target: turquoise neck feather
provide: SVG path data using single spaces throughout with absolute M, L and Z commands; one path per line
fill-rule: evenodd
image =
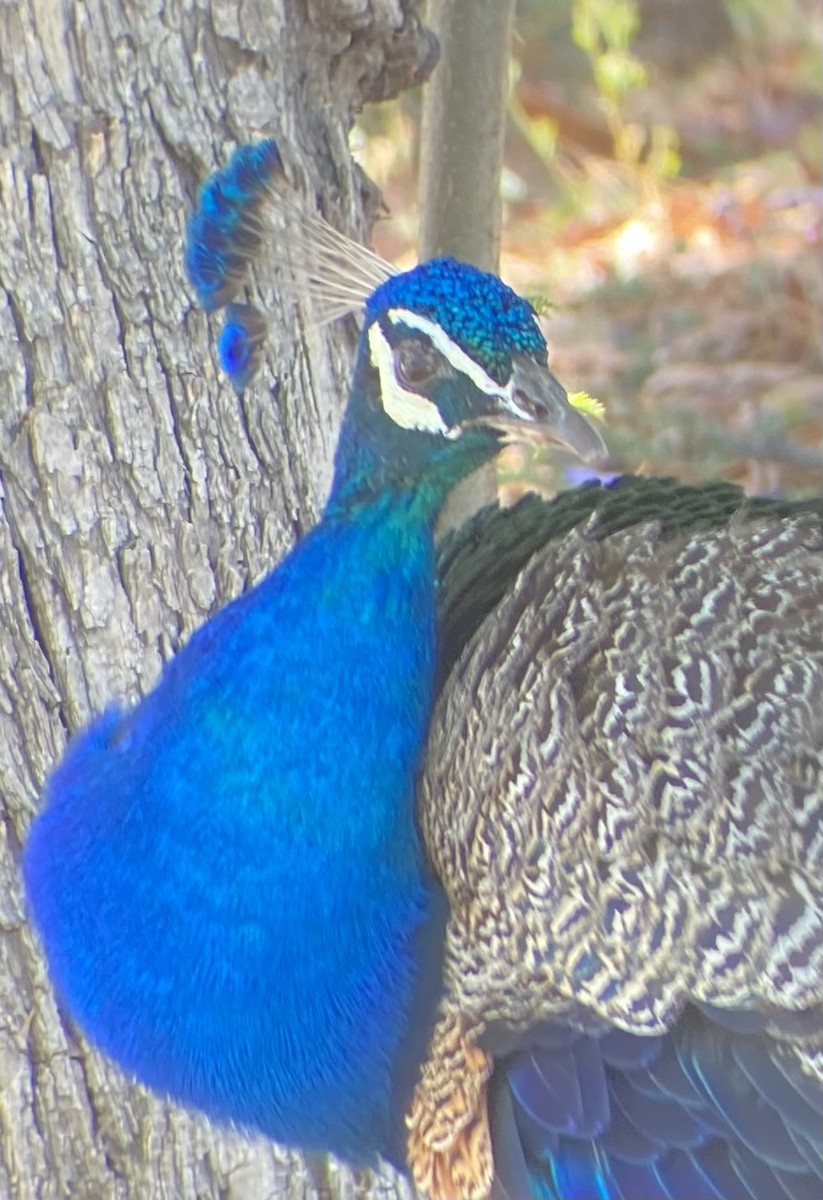
M 49 804 L 34 828 L 27 850 L 27 883 L 59 989 L 93 1039 L 149 1085 L 212 1114 L 261 1129 L 276 1139 L 364 1160 L 375 1146 L 391 1158 L 401 1155 L 402 1116 L 436 1004 L 442 932 L 441 899 L 423 861 L 414 821 L 414 791 L 432 702 L 435 656 L 434 517 L 462 458 L 481 455 L 480 446 L 451 446 L 424 482 L 409 460 L 410 484 L 383 487 L 379 444 L 350 427 L 341 442 L 337 480 L 324 518 L 262 584 L 218 613 L 169 664 L 157 689 L 129 714 L 112 709 L 75 742 L 50 783 Z
M 430 537 L 438 514 L 449 493 L 464 478 L 495 455 L 498 448 L 497 438 L 489 428 L 466 428 L 454 439 L 434 438 L 429 434 L 400 429 L 384 411 L 380 401 L 377 376 L 368 367 L 368 346 L 361 346 L 354 385 L 344 417 L 337 449 L 333 482 L 325 515 L 358 511 L 363 504 L 370 506 L 387 501 L 400 511 L 409 513 L 410 529 L 418 528 L 420 536 Z M 452 381 L 447 387 L 459 391 L 459 381 Z

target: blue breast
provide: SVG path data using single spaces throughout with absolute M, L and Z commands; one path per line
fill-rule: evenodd
M 47 805 L 34 826 L 24 860 L 26 885 L 59 992 L 93 1041 L 149 1085 L 218 1117 L 254 1126 L 278 1140 L 335 1151 L 354 1161 L 398 1153 L 394 1138 L 402 1124 L 404 1052 L 418 1060 L 435 998 L 437 955 L 427 941 L 438 897 L 425 875 L 414 825 L 412 785 L 431 703 L 434 645 L 434 574 L 430 534 L 400 503 L 366 507 L 351 521 L 327 519 L 258 587 L 217 614 L 169 664 L 158 687 L 131 713 L 110 709 L 76 740 L 50 783 Z M 421 955 L 428 961 L 425 978 L 416 966 Z

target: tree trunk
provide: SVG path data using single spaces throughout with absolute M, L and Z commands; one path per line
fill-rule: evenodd
M 134 698 L 151 687 L 163 662 L 210 613 L 264 574 L 315 516 L 325 491 L 352 346 L 342 325 L 320 335 L 303 329 L 300 312 L 282 298 L 269 355 L 281 374 L 239 400 L 217 376 L 210 321 L 195 307 L 182 271 L 183 228 L 201 176 L 226 158 L 230 144 L 258 132 L 276 135 L 288 162 L 330 219 L 356 235 L 363 232 L 370 192 L 351 163 L 346 139 L 352 113 L 366 100 L 382 99 L 418 81 L 432 65 L 432 41 L 417 19 L 417 0 L 232 0 L 30 0 L 0 6 L 0 402 L 0 1195 L 11 1200 L 70 1197 L 74 1200 L 265 1200 L 269 1197 L 397 1195 L 405 1186 L 308 1162 L 264 1142 L 217 1130 L 131 1084 L 80 1039 L 59 1010 L 26 917 L 18 870 L 20 851 L 47 773 L 62 754 L 67 737 L 113 697 Z
M 420 259 L 451 255 L 487 271 L 498 271 L 502 211 L 500 192 L 508 87 L 511 37 L 516 0 L 429 0 L 428 15 L 441 46 L 440 66 L 424 96 L 421 142 L 421 203 Z

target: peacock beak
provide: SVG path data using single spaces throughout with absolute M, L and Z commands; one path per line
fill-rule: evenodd
M 547 368 L 526 355 L 514 355 L 512 375 L 499 408 L 481 419 L 483 423 L 490 425 L 504 433 L 508 441 L 534 443 L 539 445 L 560 444 L 586 463 L 593 466 L 604 465 L 608 457 L 607 448 L 600 434 L 583 414 L 570 404 L 566 390 Z

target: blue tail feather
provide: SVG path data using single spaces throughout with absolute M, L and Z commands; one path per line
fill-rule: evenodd
M 558 1049 L 533 1048 L 501 1060 L 494 1086 L 508 1094 L 508 1108 L 498 1101 L 498 1124 L 493 1136 L 507 1141 L 506 1162 L 517 1160 L 530 1172 L 535 1197 L 542 1186 L 558 1197 L 600 1196 L 636 1198 L 669 1197 L 686 1200 L 807 1200 L 820 1194 L 823 1090 L 807 1077 L 781 1046 L 765 1035 L 735 1033 L 733 1020 L 715 1024 L 707 1014 L 689 1008 L 667 1036 L 645 1039 L 611 1032 L 598 1038 L 573 1032 L 565 1038 L 559 1030 L 542 1030 Z M 605 1117 L 603 1133 L 582 1133 L 595 1109 Z M 514 1195 L 501 1168 L 501 1195 Z M 509 1112 L 509 1128 L 501 1128 L 499 1112 Z M 625 1071 L 618 1062 L 646 1064 Z M 522 1162 L 513 1147 L 520 1141 Z M 586 1095 L 591 1085 L 596 1099 Z
M 728 1143 L 715 1139 L 699 1152 L 700 1168 L 709 1180 L 714 1190 L 720 1194 L 724 1200 L 754 1200 L 751 1192 L 743 1183 L 731 1163 Z
M 550 1129 L 563 1132 L 574 1128 L 581 1117 L 581 1102 L 571 1050 L 547 1052 L 537 1052 L 515 1056 L 507 1067 L 507 1074 L 513 1094 L 521 1106 L 537 1121 Z
M 804 1073 L 796 1062 L 787 1054 L 774 1053 L 771 1057 L 773 1064 L 785 1077 L 813 1109 L 821 1115 L 821 1122 L 823 1122 L 823 1087 L 819 1081 Z
M 552 1165 L 557 1194 L 565 1200 L 609 1200 L 614 1194 L 613 1181 L 609 1172 L 606 1158 L 597 1143 L 564 1139 L 562 1152 L 554 1158 Z
M 738 1144 L 731 1149 L 730 1160 L 742 1183 L 748 1188 L 750 1196 L 768 1198 L 768 1200 L 790 1200 L 770 1165 L 743 1146 Z
M 823 1180 L 823 1139 L 821 1135 L 821 1126 L 817 1132 L 810 1138 L 796 1130 L 790 1129 L 789 1133 L 803 1160 L 819 1180 Z M 823 1187 L 820 1191 L 823 1195 Z
M 719 1037 L 716 1030 L 704 1026 L 689 1039 L 688 1049 L 696 1075 L 702 1085 L 708 1100 L 722 1113 L 743 1144 L 761 1158 L 775 1165 L 793 1169 L 798 1165 L 798 1152 L 780 1117 L 736 1066 L 726 1039 Z
M 590 1036 L 584 1036 L 575 1044 L 573 1051 L 582 1100 L 582 1118 L 576 1131 L 577 1136 L 586 1137 L 595 1137 L 607 1126 L 609 1118 L 609 1104 L 607 1083 L 601 1048 L 598 1040 Z
M 655 1100 L 650 1098 L 633 1087 L 630 1077 L 618 1075 L 613 1078 L 612 1093 L 629 1121 L 646 1137 L 665 1145 L 688 1148 L 702 1144 L 707 1138 L 706 1128 L 687 1108 L 671 1098 L 658 1096 Z
M 672 1195 L 658 1174 L 653 1165 L 629 1162 L 610 1156 L 610 1172 L 616 1188 L 613 1194 L 620 1200 L 637 1200 L 641 1197 L 645 1200 L 672 1200 Z
M 533 1116 L 519 1104 L 514 1111 L 514 1117 L 519 1135 L 519 1139 L 523 1145 L 527 1145 L 534 1156 L 542 1160 L 550 1158 L 557 1152 L 560 1142 L 560 1135 L 544 1123 Z
M 489 1118 L 495 1158 L 495 1181 L 491 1200 L 524 1200 L 527 1196 L 537 1200 L 556 1200 L 556 1192 L 550 1187 L 548 1178 L 544 1173 L 542 1179 L 539 1173 L 530 1171 L 524 1152 L 525 1140 L 520 1136 L 519 1119 L 522 1115 L 522 1110 L 515 1115 L 510 1089 L 498 1079 L 492 1082 L 489 1099 Z
M 647 1164 L 655 1160 L 661 1152 L 660 1143 L 646 1136 L 629 1118 L 622 1108 L 612 1089 L 610 1094 L 611 1106 L 611 1118 L 609 1126 L 600 1139 L 602 1146 L 609 1155 L 634 1164 Z
M 657 1166 L 657 1172 L 672 1197 L 688 1197 L 693 1200 L 725 1200 L 724 1193 L 717 1188 L 710 1177 L 702 1168 L 699 1155 L 691 1154 L 682 1149 L 674 1148 L 666 1153 L 660 1160 Z
M 671 1037 L 665 1039 L 659 1057 L 646 1068 L 645 1075 L 651 1083 L 649 1094 L 654 1095 L 656 1089 L 665 1096 L 669 1096 L 688 1106 L 701 1106 L 703 1102 L 701 1091 L 694 1084 L 684 1068 L 679 1051 L 679 1044 Z M 636 1086 L 641 1087 L 639 1072 L 635 1076 Z
M 779 1182 L 791 1200 L 820 1200 L 822 1192 L 820 1178 L 813 1178 L 806 1173 L 794 1172 L 789 1172 L 776 1168 L 774 1172 Z
M 604 1035 L 599 1042 L 600 1050 L 604 1061 L 608 1066 L 628 1071 L 633 1071 L 647 1066 L 658 1058 L 664 1040 L 660 1037 L 641 1038 L 621 1030 L 616 1029 Z
M 697 1003 L 694 1007 L 705 1014 L 714 1025 L 718 1025 L 732 1032 L 742 1034 L 757 1034 L 764 1032 L 769 1020 L 769 1015 L 766 1011 L 754 1010 L 734 1010 L 703 1003 Z
M 773 1057 L 761 1043 L 740 1039 L 733 1047 L 734 1057 L 741 1070 L 761 1095 L 789 1126 L 801 1132 L 809 1139 L 819 1139 L 823 1131 L 823 1112 L 811 1104 L 776 1065 Z

